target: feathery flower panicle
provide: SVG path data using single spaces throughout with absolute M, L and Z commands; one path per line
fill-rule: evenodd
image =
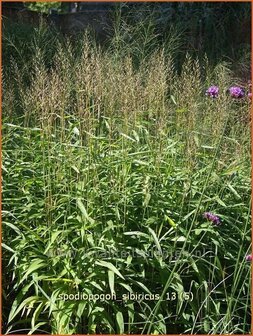
M 235 86 L 231 87 L 229 89 L 230 96 L 233 98 L 239 99 L 244 97 L 245 94 L 243 89 L 239 87 Z
M 252 260 L 252 255 L 250 254 L 251 255 L 247 255 L 245 259 L 247 260 L 245 261 L 251 262 Z
M 212 98 L 217 98 L 219 93 L 219 89 L 218 86 L 210 86 L 206 91 L 206 95 Z
M 219 217 L 214 214 L 210 212 L 206 212 L 203 214 L 204 218 L 205 218 L 209 221 L 210 221 L 215 225 L 219 225 L 221 224 L 220 219 Z

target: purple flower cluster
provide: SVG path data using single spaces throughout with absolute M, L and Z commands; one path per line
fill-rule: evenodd
M 207 220 L 211 222 L 215 225 L 220 225 L 221 223 L 220 218 L 216 215 L 210 212 L 205 212 L 203 215 L 203 217 L 207 219 Z M 248 255 L 247 254 L 245 258 L 246 262 L 252 262 L 252 259 L 253 255 L 251 254 Z
M 212 98 L 217 98 L 219 93 L 219 88 L 216 86 L 211 86 L 211 88 L 210 86 L 206 92 L 206 95 Z
M 229 92 L 232 98 L 243 98 L 245 94 L 244 90 L 242 88 L 235 86 L 231 87 L 230 86 Z
M 240 87 L 237 86 L 233 86 L 228 89 L 230 90 L 228 90 L 231 97 L 237 99 L 243 98 L 245 95 L 245 90 Z M 206 91 L 206 96 L 208 96 L 212 98 L 217 98 L 219 94 L 219 88 L 220 87 L 212 85 L 214 86 L 210 86 Z M 251 88 L 250 86 L 250 92 L 249 90 L 248 97 L 250 98 L 252 97 Z
M 220 218 L 212 213 L 210 212 L 206 212 L 203 214 L 204 218 L 205 218 L 209 221 L 211 221 L 214 225 L 218 225 L 222 224 L 220 222 Z

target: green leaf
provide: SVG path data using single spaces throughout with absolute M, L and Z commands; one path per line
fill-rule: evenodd
M 86 306 L 87 302 L 85 301 L 86 302 L 81 302 L 78 304 L 78 308 L 76 314 L 76 316 L 80 319 L 83 313 L 84 309 Z
M 77 127 L 74 127 L 73 129 L 73 133 L 78 136 L 80 135 L 80 133 Z
M 26 306 L 29 304 L 42 301 L 40 300 L 42 299 L 38 296 L 31 296 L 27 298 L 18 306 L 16 306 L 16 309 L 13 309 L 10 314 L 9 316 L 8 323 L 12 320 L 13 320 L 16 315 Z
M 169 216 L 165 215 L 165 218 L 169 223 L 172 227 L 176 228 L 177 226 L 177 225 Z
M 78 174 L 80 174 L 80 172 L 76 166 L 74 165 L 72 165 L 71 168 Z
M 34 312 L 32 317 L 31 324 L 32 330 L 34 331 L 38 328 L 35 324 L 40 314 L 43 309 L 45 304 L 43 303 L 45 302 L 41 302 L 37 307 Z
M 15 251 L 7 245 L 5 243 L 1 243 L 2 248 L 3 247 L 9 251 L 13 253 L 15 253 Z
M 149 166 L 150 165 L 149 162 L 141 161 L 143 160 L 136 160 L 138 159 L 135 160 L 132 162 L 140 165 Z
M 136 142 L 136 140 L 129 136 L 123 133 L 121 133 L 119 134 L 126 138 L 134 142 Z
M 176 237 L 171 239 L 172 241 L 181 242 L 185 242 L 186 241 L 186 237 L 182 236 L 178 236 L 180 237 Z
M 4 221 L 3 224 L 7 226 L 8 226 L 13 229 L 16 233 L 21 234 L 21 232 L 19 228 L 11 223 L 7 222 Z
M 29 331 L 28 335 L 31 335 L 32 334 L 43 325 L 47 324 L 47 322 L 39 322 L 38 324 L 34 325 L 30 331 Z
M 47 266 L 47 265 L 43 260 L 39 259 L 35 259 L 30 265 L 26 271 L 24 275 L 20 281 L 21 284 L 25 278 L 26 279 L 28 276 L 29 275 L 34 272 L 34 271 Z
M 33 284 L 33 282 L 30 282 L 29 284 L 23 287 L 16 297 L 12 305 L 11 310 L 9 314 L 8 321 L 9 324 L 16 315 L 16 313 L 15 313 L 18 307 L 18 306 L 23 299 L 25 295 L 28 291 L 29 289 Z
M 174 96 L 172 94 L 170 97 L 172 101 L 176 106 L 177 104 L 177 103 Z
M 128 310 L 127 308 L 128 312 L 129 319 L 128 323 L 131 324 L 134 322 L 135 313 L 134 304 L 132 303 L 128 303 L 127 306 Z
M 93 281 L 90 282 L 89 280 L 89 284 L 90 284 L 101 291 L 103 291 L 103 289 L 97 282 Z
M 162 249 L 159 242 L 158 238 L 155 232 L 150 228 L 148 228 L 148 229 L 152 236 L 156 246 L 161 256 L 162 256 Z
M 133 292 L 132 288 L 128 285 L 124 283 L 121 283 L 120 281 L 119 285 L 120 285 L 130 292 L 130 293 L 134 293 Z
M 123 315 L 119 310 L 116 314 L 116 319 L 118 328 L 118 332 L 119 334 L 123 334 L 124 332 L 124 322 Z
M 119 276 L 120 278 L 124 279 L 124 278 L 114 265 L 112 263 L 103 261 L 96 261 L 95 264 L 100 266 L 108 268 L 110 270 Z
M 211 332 L 210 331 L 210 324 L 208 320 L 206 319 L 205 318 L 203 322 L 204 322 L 203 326 L 204 324 L 204 331 L 207 333 Z
M 44 252 L 45 255 L 53 244 L 56 239 L 59 235 L 60 233 L 61 235 L 62 231 L 54 231 L 51 236 L 51 237 L 50 241 L 49 241 L 47 246 Z
M 159 332 L 159 334 L 166 334 L 166 324 L 164 318 L 162 314 L 158 314 L 158 320 L 157 325 Z
M 239 199 L 241 199 L 241 197 L 238 193 L 233 187 L 232 185 L 228 183 L 227 185 L 228 187 L 235 196 Z
M 132 231 L 128 232 L 125 232 L 122 234 L 126 235 L 137 236 L 141 236 L 149 239 L 150 238 L 149 235 L 139 231 Z
M 114 284 L 114 274 L 116 273 L 112 272 L 114 271 L 108 270 L 108 277 L 110 290 L 112 295 L 115 295 Z
M 218 203 L 219 204 L 223 207 L 226 207 L 226 204 L 218 197 L 220 196 L 217 196 L 214 198 Z
M 195 272 L 199 274 L 199 270 L 193 258 L 192 257 L 188 258 L 190 259 L 190 262 L 192 267 Z
M 201 147 L 205 149 L 215 149 L 215 147 L 206 145 L 202 145 Z
M 77 205 L 83 215 L 86 220 L 92 224 L 94 224 L 94 220 L 91 218 L 89 216 L 83 203 L 81 199 L 79 197 L 77 200 Z
M 150 294 L 152 294 L 150 290 L 141 282 L 133 280 L 132 281 L 133 283 L 137 285 L 141 288 L 146 292 Z

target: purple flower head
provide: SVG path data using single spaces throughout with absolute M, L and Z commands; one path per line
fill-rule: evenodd
M 217 225 L 220 225 L 221 224 L 220 222 L 220 218 L 212 213 L 210 212 L 206 212 L 203 214 L 204 218 L 206 218 L 209 222 L 210 220 L 213 224 Z
M 206 90 L 206 95 L 212 98 L 217 98 L 219 93 L 219 88 L 216 86 L 211 86 L 207 89 L 209 90 Z
M 243 98 L 245 94 L 243 89 L 239 87 L 233 86 L 235 87 L 230 87 L 229 90 L 229 92 L 232 98 Z
M 252 99 L 252 92 L 249 92 L 248 94 L 248 98 Z
M 252 260 L 252 255 L 247 255 L 245 259 L 247 260 L 245 261 L 251 262 Z

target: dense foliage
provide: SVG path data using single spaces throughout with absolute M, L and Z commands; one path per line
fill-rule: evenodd
M 145 26 L 146 35 L 136 34 L 134 41 L 126 43 L 124 32 L 127 28 L 117 19 L 114 36 L 109 46 L 102 49 L 85 34 L 77 44 L 53 34 L 41 26 L 24 46 L 7 32 L 4 47 L 11 57 L 4 56 L 3 99 L 3 265 L 5 277 L 3 285 L 4 303 L 3 317 L 6 332 L 67 334 L 82 333 L 176 334 L 180 333 L 245 334 L 250 332 L 250 261 L 251 237 L 250 122 L 250 87 L 235 78 L 229 63 L 219 62 L 214 66 L 207 57 L 197 58 L 185 53 L 179 72 L 176 59 L 181 45 L 177 34 L 171 34 L 164 44 L 153 38 L 151 26 Z M 237 94 L 233 88 L 237 86 L 244 94 Z M 82 293 L 84 298 L 73 296 Z

